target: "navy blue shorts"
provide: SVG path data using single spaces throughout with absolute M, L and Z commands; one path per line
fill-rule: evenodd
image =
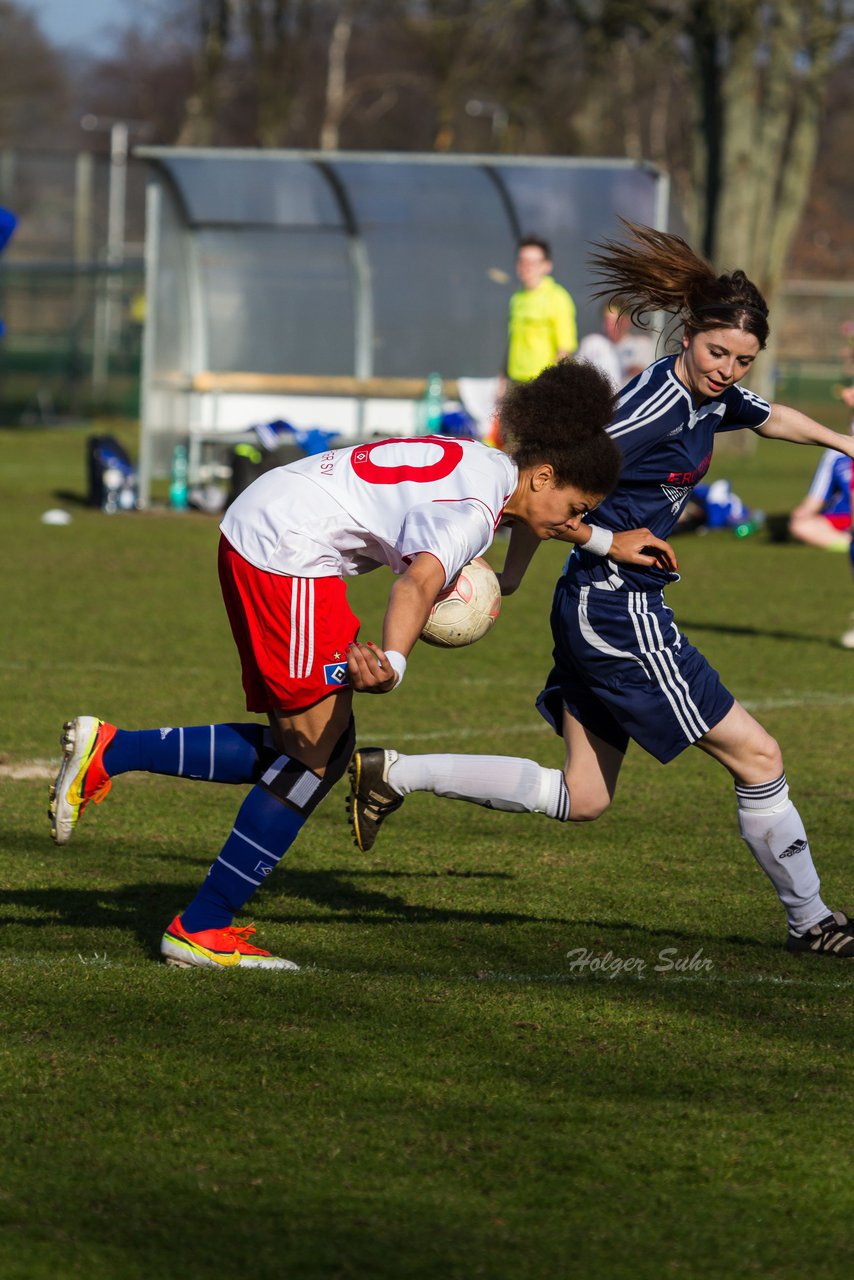
M 560 735 L 563 705 L 585 728 L 624 753 L 631 738 L 664 764 L 713 728 L 728 713 L 735 701 L 705 657 L 680 634 L 660 591 L 634 591 L 605 584 L 576 583 L 566 575 L 557 583 L 551 617 L 555 665 L 537 702 L 538 710 Z

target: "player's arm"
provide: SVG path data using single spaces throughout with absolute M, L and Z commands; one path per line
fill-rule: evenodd
M 406 665 L 406 660 L 421 632 L 436 598 L 445 585 L 445 569 L 441 562 L 430 553 L 424 552 L 415 556 L 406 570 L 395 580 L 390 593 L 383 624 L 383 647 L 354 640 L 348 652 L 348 671 L 351 685 L 354 690 L 371 693 L 386 693 L 399 683 Z
M 577 530 L 567 530 L 559 535 L 560 540 L 571 542 L 587 549 L 592 553 L 604 556 L 619 563 L 656 567 L 672 571 L 679 569 L 676 557 L 671 545 L 645 528 L 614 532 L 609 541 L 610 532 L 594 524 L 582 523 Z
M 809 444 L 833 449 L 854 459 L 854 437 L 828 428 L 795 409 L 781 404 L 772 404 L 770 414 L 765 423 L 755 428 L 756 433 L 765 438 L 783 440 L 799 444 Z
M 515 521 L 510 528 L 510 534 L 502 570 L 497 574 L 502 596 L 510 595 L 517 590 L 535 552 L 541 541 L 531 529 L 521 521 Z

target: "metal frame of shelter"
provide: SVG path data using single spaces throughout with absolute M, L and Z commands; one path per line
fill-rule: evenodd
M 204 479 L 205 449 L 243 437 L 253 423 L 283 418 L 297 428 L 323 427 L 349 440 L 416 430 L 418 405 L 428 371 L 438 369 L 451 396 L 460 377 L 488 379 L 497 373 L 503 352 L 516 242 L 524 234 L 540 235 L 552 244 L 556 278 L 570 290 L 578 306 L 580 331 L 599 328 L 598 305 L 590 301 L 585 248 L 590 240 L 619 233 L 620 215 L 665 229 L 670 187 L 666 173 L 646 162 L 481 155 L 444 155 L 139 147 L 134 153 L 149 163 L 146 211 L 146 322 L 143 345 L 140 492 L 142 504 L 149 502 L 151 477 L 166 475 L 175 442 L 189 442 L 191 483 Z

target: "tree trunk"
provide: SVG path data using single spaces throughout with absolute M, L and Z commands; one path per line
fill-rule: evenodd
M 340 128 L 346 96 L 346 58 L 352 31 L 352 18 L 348 8 L 342 8 L 336 15 L 329 46 L 327 79 L 324 118 L 320 133 L 320 148 L 324 150 L 338 150 L 340 141 Z
M 220 96 L 220 88 L 227 47 L 231 32 L 232 0 L 200 0 L 199 11 L 200 48 L 197 61 L 197 80 L 196 93 L 187 98 L 185 116 L 177 141 L 179 145 L 208 146 L 214 144 Z
M 298 89 L 299 76 L 310 34 L 311 0 L 243 0 L 247 27 L 254 60 L 258 101 L 257 136 L 260 147 L 273 148 L 283 145 Z
M 769 304 L 777 297 L 787 258 L 807 197 L 817 149 L 822 104 L 830 70 L 830 54 L 842 28 L 842 0 L 782 0 L 773 6 L 740 0 L 716 7 L 694 0 L 691 25 L 696 93 L 694 152 L 705 175 L 702 249 L 719 270 L 743 269 L 764 293 Z M 772 360 L 763 360 L 751 385 L 765 394 L 772 390 Z

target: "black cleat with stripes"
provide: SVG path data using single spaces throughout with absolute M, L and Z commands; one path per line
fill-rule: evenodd
M 841 912 L 834 912 L 800 936 L 790 932 L 786 944 L 786 950 L 798 953 L 808 952 L 826 954 L 844 958 L 854 958 L 854 923 Z

